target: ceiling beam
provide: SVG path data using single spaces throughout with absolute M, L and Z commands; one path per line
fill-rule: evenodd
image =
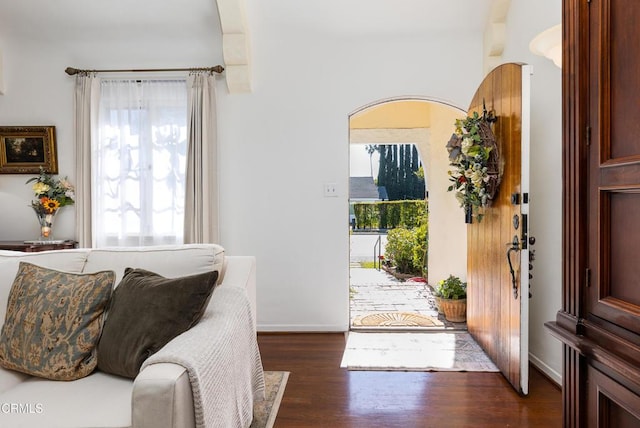
M 246 93 L 252 90 L 251 79 L 250 38 L 248 32 L 248 27 L 246 17 L 246 9 L 245 0 L 216 0 L 221 24 L 222 34 L 223 55 L 225 66 L 225 75 L 228 89 L 230 93 Z
M 484 33 L 484 72 L 487 74 L 496 67 L 502 63 L 502 56 L 506 41 L 506 22 L 511 0 L 493 0 L 490 15 Z

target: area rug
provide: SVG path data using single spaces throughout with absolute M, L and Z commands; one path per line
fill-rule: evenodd
M 498 372 L 499 370 L 467 332 L 431 332 L 393 333 L 379 332 L 371 333 L 349 332 L 346 347 L 341 366 L 350 370 L 424 371 L 455 371 Z
M 272 428 L 275 422 L 277 414 L 284 392 L 288 380 L 289 372 L 281 371 L 264 371 L 265 383 L 265 401 L 258 401 L 254 403 L 254 417 L 250 428 Z
M 354 327 L 437 327 L 443 327 L 444 323 L 436 318 L 429 316 L 416 313 L 406 312 L 386 312 L 382 313 L 373 313 L 354 319 L 353 324 Z

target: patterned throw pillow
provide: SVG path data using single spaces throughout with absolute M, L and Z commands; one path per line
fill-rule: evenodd
M 75 380 L 86 376 L 94 370 L 97 364 L 96 347 L 101 331 L 105 310 L 108 305 L 116 275 L 113 271 L 105 271 L 89 274 L 75 274 L 58 271 L 23 262 L 21 262 L 10 292 L 5 320 L 0 339 L 0 365 L 6 368 L 53 380 Z

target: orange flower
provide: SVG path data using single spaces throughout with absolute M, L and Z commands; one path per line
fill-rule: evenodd
M 40 201 L 43 207 L 47 213 L 51 214 L 55 212 L 60 206 L 60 203 L 56 200 L 45 197 L 40 199 Z

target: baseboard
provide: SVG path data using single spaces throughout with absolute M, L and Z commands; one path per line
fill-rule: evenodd
M 558 386 L 561 387 L 562 385 L 562 375 L 547 364 L 542 361 L 541 359 L 530 353 L 529 358 L 530 363 L 534 366 L 541 372 Z
M 344 332 L 349 330 L 349 325 L 294 325 L 282 324 L 284 325 L 276 324 L 257 324 L 257 332 L 295 332 L 299 333 L 310 332 L 320 333 L 323 332 Z

